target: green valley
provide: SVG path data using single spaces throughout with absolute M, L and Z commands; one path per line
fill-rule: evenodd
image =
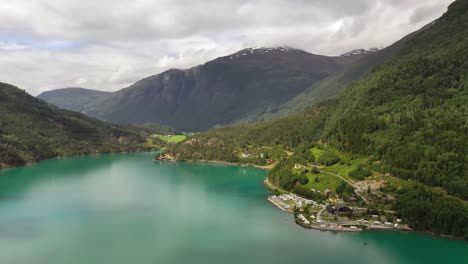
M 178 143 L 185 140 L 187 137 L 184 135 L 165 135 L 157 134 L 153 134 L 149 137 L 152 138 L 156 138 L 161 140 L 167 143 Z

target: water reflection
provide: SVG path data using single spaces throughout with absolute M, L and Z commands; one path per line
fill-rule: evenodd
M 451 262 L 466 259 L 467 245 L 456 241 L 441 240 L 416 234 L 380 233 L 347 234 L 305 230 L 294 224 L 291 215 L 281 212 L 266 201 L 267 192 L 262 183 L 265 172 L 257 169 L 204 164 L 172 163 L 155 164 L 151 162 L 151 154 L 139 154 L 113 155 L 49 161 L 31 167 L 15 169 L 1 172 L 0 181 L 1 190 L 12 197 L 0 202 L 0 263 L 48 263 L 144 263 L 302 263 L 439 263 L 447 260 Z

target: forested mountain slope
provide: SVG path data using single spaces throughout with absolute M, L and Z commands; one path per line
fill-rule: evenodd
M 318 82 L 313 84 L 301 93 L 285 103 L 274 107 L 260 109 L 248 116 L 236 121 L 235 123 L 248 123 L 266 121 L 282 118 L 299 113 L 304 111 L 312 105 L 337 97 L 340 93 L 352 83 L 361 79 L 372 72 L 374 68 L 386 62 L 398 54 L 401 49 L 405 48 L 408 42 L 415 36 L 431 27 L 435 23 L 431 23 L 419 30 L 408 35 L 390 46 L 383 49 L 357 50 L 359 57 L 355 57 L 352 63 Z M 351 51 L 340 56 L 342 57 L 355 56 L 356 51 Z
M 18 166 L 48 158 L 89 153 L 100 153 L 135 150 L 139 148 L 136 144 L 145 142 L 145 138 L 141 137 L 136 130 L 132 131 L 107 123 L 86 117 L 82 114 L 76 113 L 50 106 L 45 102 L 31 96 L 24 91 L 6 83 L 0 83 L 0 167 L 11 166 Z
M 375 70 L 371 76 L 355 84 L 340 97 L 338 107 L 329 118 L 324 139 L 348 151 L 374 156 L 384 162 L 392 173 L 402 178 L 415 180 L 433 186 L 442 186 L 450 192 L 468 200 L 468 176 L 465 170 L 468 139 L 467 109 L 468 105 L 468 22 L 467 1 L 457 1 L 450 7 L 449 12 L 439 19 L 431 29 L 421 33 L 396 57 Z
M 87 108 L 89 103 L 100 99 L 111 94 L 109 92 L 105 92 L 94 90 L 76 87 L 70 87 L 41 93 L 37 97 L 60 108 L 77 112 L 80 112 Z
M 392 193 L 398 199 L 391 205 L 413 228 L 440 234 L 468 237 L 468 175 L 467 170 L 468 136 L 468 0 L 458 0 L 451 5 L 446 13 L 429 28 L 415 35 L 395 57 L 375 69 L 363 79 L 353 84 L 336 99 L 316 105 L 303 114 L 267 123 L 226 128 L 200 134 L 178 146 L 177 153 L 182 159 L 198 159 L 207 155 L 212 159 L 243 160 L 240 154 L 256 146 L 280 146 L 285 149 L 294 150 L 299 154 L 280 162 L 270 174 L 271 181 L 290 191 L 303 190 L 301 178 L 290 172 L 296 162 L 305 163 L 315 160 L 309 155 L 303 155 L 304 149 L 319 143 L 327 145 L 332 151 L 326 152 L 332 165 L 340 160 L 334 152 L 339 151 L 353 156 L 366 157 L 362 165 L 387 179 L 385 175 L 395 176 L 403 181 L 398 185 L 388 182 L 384 190 Z

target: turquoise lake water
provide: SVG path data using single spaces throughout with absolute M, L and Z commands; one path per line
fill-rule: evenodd
M 468 243 L 437 238 L 415 233 L 386 232 L 336 233 L 302 229 L 294 223 L 292 215 L 282 212 L 265 200 L 270 193 L 261 183 L 267 172 L 258 169 L 234 166 L 182 163 L 153 163 L 151 153 L 117 154 L 50 160 L 28 167 L 0 170 L 0 264 L 36 264 L 153 263 L 167 264 L 174 263 L 269 263 L 374 263 L 468 263 Z

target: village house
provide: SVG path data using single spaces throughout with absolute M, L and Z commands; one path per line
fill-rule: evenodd
M 296 163 L 294 166 L 294 169 L 301 169 L 305 168 L 305 166 L 301 164 Z
M 329 197 L 334 195 L 334 192 L 332 190 L 328 189 L 327 189 L 323 192 Z
M 336 213 L 336 207 L 333 205 L 328 205 L 326 208 L 326 210 L 329 212 L 327 213 L 334 214 Z
M 349 214 L 353 212 L 353 211 L 350 207 L 346 206 L 340 206 L 328 205 L 326 208 L 327 211 L 331 214 Z
M 303 214 L 299 214 L 298 217 L 304 224 L 310 224 L 310 222 L 305 218 Z
M 337 213 L 340 214 L 345 214 L 352 213 L 353 211 L 350 207 L 344 206 L 339 206 L 341 207 L 337 207 Z

